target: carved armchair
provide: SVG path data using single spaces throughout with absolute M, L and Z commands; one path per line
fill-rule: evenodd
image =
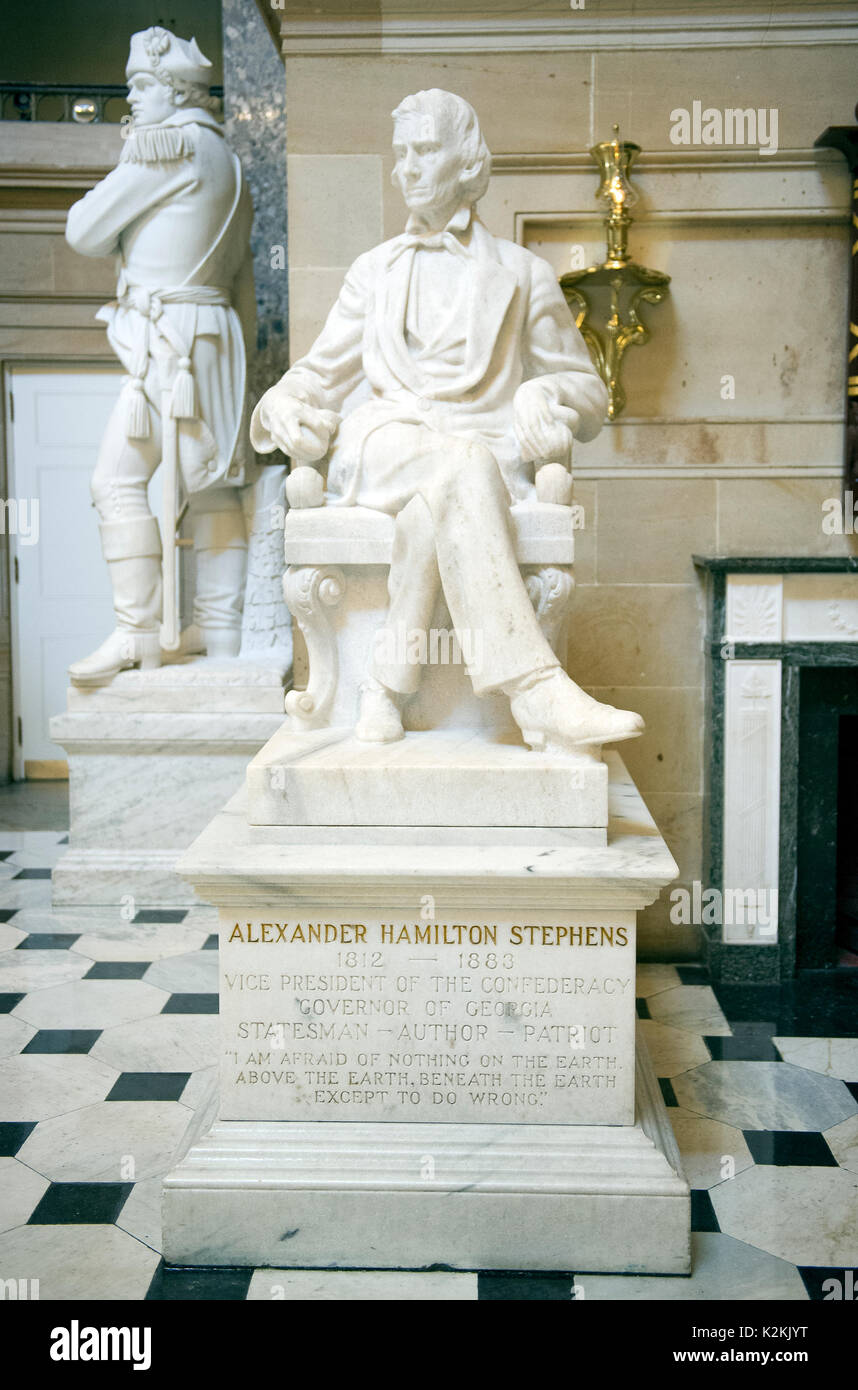
M 284 520 L 285 569 L 284 598 L 295 622 L 295 685 L 285 700 L 295 731 L 355 725 L 360 686 L 368 675 L 374 635 L 382 625 L 387 604 L 387 582 L 395 520 L 388 514 L 357 506 L 307 506 L 291 509 Z M 574 527 L 577 509 L 561 502 L 536 501 L 513 504 L 511 511 L 518 560 L 525 583 L 544 633 L 564 664 L 566 619 L 573 589 Z M 439 659 L 426 665 L 418 693 L 406 702 L 402 717 L 407 731 L 468 724 L 500 736 L 515 729 L 504 697 L 474 698 L 456 645 L 443 641 L 438 648 Z M 450 634 L 452 626 L 441 596 L 433 620 L 433 631 Z

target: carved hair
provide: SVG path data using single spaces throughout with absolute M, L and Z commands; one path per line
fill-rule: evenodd
M 145 36 L 144 45 L 152 67 L 153 74 L 161 84 L 171 89 L 176 107 L 198 107 L 219 115 L 220 104 L 218 98 L 211 95 L 206 87 L 200 84 L 185 82 L 175 78 L 168 68 L 161 64 L 160 59 L 170 48 L 172 37 L 170 33 L 161 27 L 155 26 Z
M 491 170 L 491 155 L 482 135 L 476 114 L 468 102 L 455 94 L 439 89 L 427 89 L 406 97 L 392 113 L 394 121 L 409 116 L 431 116 L 437 124 L 439 135 L 446 139 L 453 139 L 459 147 L 462 171 L 468 171 L 469 177 L 463 178 L 460 185 L 463 199 L 473 205 L 482 197 L 488 186 Z

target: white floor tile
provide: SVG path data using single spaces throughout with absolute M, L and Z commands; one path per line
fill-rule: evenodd
M 219 993 L 218 953 L 211 950 L 199 950 L 191 953 L 159 959 L 148 969 L 144 977 L 147 982 L 171 992 L 190 993 Z
M 22 1050 L 35 1034 L 37 1030 L 32 1026 L 9 1014 L 0 1014 L 0 1057 L 8 1057 L 18 1054 Z M 2 1107 L 2 1097 L 0 1097 L 0 1107 Z M 0 1113 L 0 1121 L 4 1118 Z
M 692 1235 L 692 1272 L 690 1276 L 611 1276 L 576 1273 L 575 1283 L 588 1300 L 753 1301 L 769 1300 L 788 1301 L 808 1301 L 808 1296 L 797 1269 L 791 1264 L 764 1254 L 741 1241 L 719 1233 L 697 1233 Z
M 841 1167 L 853 1173 L 858 1173 L 858 1116 L 852 1116 L 826 1131 L 824 1136 L 836 1160 Z M 856 1230 L 858 1230 L 858 1212 L 856 1212 Z
M 653 1019 L 702 1035 L 730 1035 L 732 1031 L 717 1001 L 715 994 L 709 986 L 680 986 L 660 992 L 648 1000 L 649 1011 Z
M 638 963 L 636 973 L 636 998 L 648 998 L 669 989 L 679 986 L 681 982 L 677 969 L 673 966 L 652 963 L 648 964 Z
M 158 1176 L 136 1183 L 133 1190 L 124 1204 L 116 1223 L 118 1227 L 132 1235 L 160 1254 L 162 1250 L 162 1231 L 161 1208 L 162 1178 Z
M 87 1055 L 25 1054 L 0 1060 L 0 1119 L 7 1121 L 38 1121 L 67 1113 L 103 1100 L 117 1080 L 117 1074 L 114 1069 Z
M 171 1165 L 177 1148 L 188 1126 L 189 1118 L 187 1108 L 175 1102 L 133 1102 L 105 1101 L 39 1123 L 19 1151 L 19 1158 L 51 1180 L 57 1182 L 115 1182 L 138 1181 L 164 1174 Z
M 850 1082 L 858 1082 L 858 1039 L 822 1038 L 773 1037 L 772 1041 L 785 1061 L 815 1072 L 834 1077 Z
M 40 1300 L 139 1300 L 145 1297 L 159 1261 L 157 1253 L 116 1226 L 104 1224 L 26 1225 L 0 1236 L 0 1265 L 5 1277 L 38 1279 Z
M 0 954 L 0 992 L 28 994 L 81 979 L 92 967 L 92 961 L 69 949 L 62 948 L 43 950 L 19 950 Z
M 752 1061 L 714 1061 L 674 1078 L 673 1088 L 680 1106 L 743 1129 L 794 1130 L 824 1130 L 858 1112 L 858 1105 L 842 1081 L 809 1073 L 787 1063 Z
M 219 1055 L 217 1015 L 160 1014 L 146 1020 L 107 1028 L 92 1048 L 92 1054 L 122 1071 L 154 1071 L 193 1072 L 216 1063 Z
M 247 1295 L 249 1301 L 469 1301 L 477 1300 L 477 1275 L 468 1273 L 422 1273 L 386 1271 L 294 1271 L 278 1269 L 259 1269 L 254 1272 Z
M 15 949 L 21 941 L 26 938 L 27 933 L 10 923 L 2 923 L 0 926 L 0 952 L 4 953 Z
M 639 1020 L 638 1025 L 640 1029 L 657 1076 L 669 1078 L 710 1061 L 710 1054 L 701 1037 L 687 1031 L 651 1020 Z
M 0 1157 L 0 1233 L 25 1224 L 41 1199 L 48 1186 L 48 1181 L 16 1158 Z
M 206 930 L 181 923 L 164 924 L 146 923 L 137 924 L 120 922 L 110 927 L 100 926 L 97 931 L 87 931 L 74 946 L 77 951 L 93 960 L 108 961 L 153 961 L 202 949 L 208 936 Z
M 84 980 L 40 990 L 28 995 L 15 1007 L 14 1014 L 41 1028 L 104 1029 L 114 1025 L 152 1017 L 160 1013 L 169 997 L 166 992 L 138 980 L 97 980 Z
M 766 1166 L 748 1169 L 733 1180 L 713 1189 L 710 1194 L 721 1230 L 782 1259 L 803 1265 L 856 1266 L 858 1258 L 858 1175 L 833 1167 Z
M 680 1107 L 672 1107 L 668 1112 L 670 1123 L 679 1147 L 685 1174 L 692 1189 L 709 1189 L 729 1179 L 753 1164 L 753 1159 L 740 1129 L 693 1113 Z

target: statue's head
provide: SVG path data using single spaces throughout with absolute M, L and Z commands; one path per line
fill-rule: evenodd
M 208 110 L 215 109 L 217 102 L 210 97 L 209 88 L 212 65 L 201 52 L 194 38 L 186 41 L 157 26 L 134 34 L 131 40 L 129 57 L 126 67 L 130 106 L 135 123 L 143 126 L 161 123 L 174 115 L 176 110 L 183 107 L 201 107 Z
M 491 156 L 483 138 L 475 112 L 464 99 L 440 89 L 429 89 L 406 97 L 392 114 L 394 122 L 393 150 L 396 160 L 392 180 L 401 190 L 410 211 L 436 222 L 453 215 L 459 205 L 476 203 L 487 188 L 491 170 Z

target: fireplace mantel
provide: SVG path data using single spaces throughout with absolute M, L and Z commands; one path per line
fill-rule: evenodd
M 727 921 L 728 912 L 716 913 L 720 920 L 702 923 L 711 975 L 726 982 L 769 983 L 794 975 L 796 964 L 799 699 L 802 667 L 858 667 L 858 557 L 694 556 L 694 563 L 705 578 L 708 598 L 704 883 L 718 891 L 717 902 L 728 903 L 730 893 L 755 893 L 766 906 L 765 921 Z

